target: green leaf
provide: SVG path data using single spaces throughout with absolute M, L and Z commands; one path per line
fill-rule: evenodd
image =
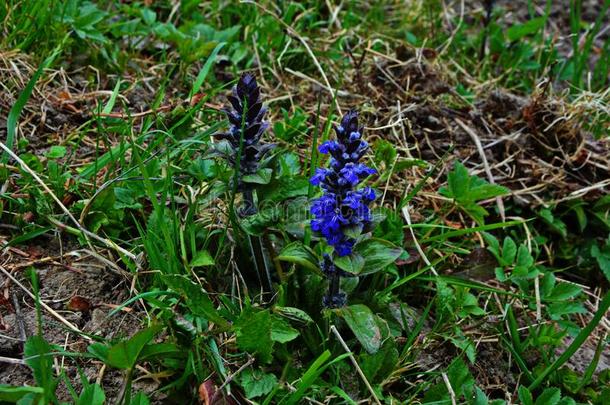
M 252 307 L 247 307 L 242 313 L 235 323 L 234 328 L 236 335 L 237 344 L 239 348 L 257 356 L 263 363 L 270 363 L 272 359 L 273 348 L 274 342 L 272 338 L 272 324 L 273 320 L 271 315 L 268 310 L 255 311 Z
M 596 311 L 586 326 L 580 330 L 578 334 L 564 352 L 550 365 L 543 370 L 530 385 L 528 389 L 533 390 L 537 388 L 541 383 L 547 379 L 549 375 L 558 369 L 574 355 L 574 354 L 592 334 L 595 328 L 603 318 L 606 312 L 610 307 L 610 292 L 606 292 L 603 298 L 599 303 Z
M 271 181 L 272 173 L 272 169 L 268 168 L 262 168 L 264 169 L 259 169 L 256 173 L 243 176 L 242 181 L 246 183 L 263 184 L 267 184 Z
M 61 52 L 64 44 L 62 43 L 56 47 L 53 51 L 41 64 L 32 76 L 23 90 L 19 95 L 16 101 L 10 109 L 6 122 L 6 140 L 5 144 L 9 150 L 13 151 L 13 144 L 16 137 L 18 120 L 21 113 L 31 95 L 36 83 L 44 72 Z M 7 163 L 9 158 L 9 153 L 3 152 L 0 163 Z
M 510 191 L 507 188 L 499 185 L 487 183 L 486 181 L 480 178 L 473 176 L 471 178 L 471 187 L 468 194 L 468 198 L 473 201 L 477 201 L 484 200 L 503 195 L 507 194 Z
M 462 395 L 467 387 L 471 387 L 474 383 L 474 379 L 470 372 L 468 367 L 461 358 L 457 358 L 450 364 L 447 370 L 447 375 L 449 380 L 457 395 Z
M 470 176 L 465 166 L 461 162 L 456 162 L 452 171 L 447 174 L 447 187 L 441 187 L 438 192 L 444 196 L 454 199 L 458 206 L 479 223 L 483 223 L 483 218 L 489 214 L 485 209 L 477 204 L 477 201 L 484 200 L 506 194 L 511 190 L 504 187 L 490 183 L 476 176 Z
M 188 168 L 188 173 L 194 176 L 199 180 L 205 180 L 209 181 L 215 178 L 219 175 L 220 169 L 218 163 L 212 159 L 198 159 L 192 162 Z
M 364 258 L 364 263 L 360 271 L 354 274 L 361 275 L 365 275 L 374 273 L 384 269 L 395 261 L 401 254 L 405 253 L 402 248 L 398 247 L 390 242 L 381 239 L 371 238 L 358 243 L 353 250 Z
M 343 318 L 361 344 L 368 353 L 373 354 L 377 352 L 381 346 L 382 338 L 381 330 L 378 324 L 377 318 L 367 306 L 360 304 L 356 304 L 335 310 L 337 314 Z
M 76 404 L 79 405 L 103 405 L 106 399 L 104 391 L 98 384 L 94 383 L 87 386 L 81 393 Z
M 155 358 L 167 359 L 168 358 L 177 358 L 184 357 L 185 353 L 181 347 L 176 344 L 172 343 L 167 343 L 163 342 L 161 343 L 149 344 L 145 346 L 140 353 L 139 360 L 144 361 L 149 360 Z
M 189 95 L 189 99 L 192 99 L 193 96 L 198 93 L 207 76 L 208 75 L 213 63 L 215 62 L 217 56 L 220 51 L 226 44 L 225 42 L 219 42 L 208 57 L 200 72 L 198 74 L 194 82 L 191 90 Z
M 560 401 L 561 397 L 561 392 L 559 388 L 546 388 L 543 392 L 536 400 L 535 405 L 556 405 Z
M 582 288 L 577 285 L 563 282 L 558 284 L 554 287 L 549 295 L 544 298 L 550 300 L 554 300 L 558 301 L 565 300 L 576 297 L 578 295 L 582 292 Z
M 606 242 L 606 244 L 600 249 L 599 245 L 594 244 L 591 248 L 591 256 L 596 259 L 597 262 L 600 269 L 607 279 L 610 281 L 610 237 Z
M 462 350 L 466 355 L 471 364 L 475 364 L 476 358 L 476 351 L 474 342 L 460 332 L 460 333 L 455 336 L 450 338 L 451 342 L 458 348 Z
M 287 307 L 275 306 L 273 309 L 275 313 L 276 313 L 289 319 L 306 323 L 312 323 L 313 319 L 304 311 L 300 309 L 292 307 Z
M 477 386 L 475 386 L 474 389 L 474 398 L 472 404 L 475 405 L 488 405 L 489 401 L 484 391 L 482 390 Z
M 36 335 L 29 337 L 25 344 L 24 351 L 26 364 L 32 369 L 34 379 L 38 385 L 44 389 L 44 396 L 46 404 L 52 402 L 55 397 L 55 393 L 59 380 L 54 377 L 53 367 L 52 346 L 41 336 Z
M 148 397 L 142 392 L 138 392 L 135 396 L 131 398 L 130 405 L 150 405 L 150 401 Z
M 548 209 L 542 209 L 538 214 L 549 227 L 551 230 L 565 238 L 567 237 L 567 225 L 561 220 L 553 215 L 552 211 Z
M 300 242 L 296 241 L 289 244 L 283 248 L 278 257 L 279 260 L 298 264 L 316 272 L 320 272 L 317 258 L 315 254 L 311 249 Z
M 525 23 L 521 24 L 516 24 L 510 27 L 507 31 L 507 36 L 510 42 L 516 41 L 528 35 L 536 33 L 544 26 L 545 22 L 545 17 L 539 17 L 530 20 Z
M 299 336 L 299 332 L 295 329 L 290 326 L 290 324 L 281 318 L 273 315 L 271 326 L 271 339 L 276 342 L 283 343 L 293 340 Z
M 283 177 L 290 177 L 298 175 L 301 169 L 299 156 L 296 153 L 282 153 L 278 158 L 278 163 L 279 167 L 278 176 Z
M 161 329 L 160 325 L 156 325 L 138 332 L 128 340 L 124 340 L 110 347 L 108 351 L 106 362 L 110 366 L 121 369 L 129 369 L 134 367 L 142 350 L 146 344 L 148 344 Z
M 96 342 L 91 344 L 87 347 L 87 351 L 97 358 L 98 359 L 105 363 L 107 362 L 108 353 L 110 348 L 108 345 L 98 342 Z
M 264 373 L 260 370 L 245 369 L 240 375 L 239 380 L 241 386 L 243 387 L 246 398 L 251 399 L 270 393 L 278 383 L 277 377 L 273 374 Z
M 528 269 L 534 264 L 534 260 L 527 247 L 527 246 L 521 244 L 518 249 L 516 264 L 517 266 L 522 267 Z
M 513 264 L 516 256 L 517 251 L 517 247 L 515 243 L 511 238 L 507 236 L 504 240 L 502 250 L 502 260 L 504 265 L 509 266 Z
M 45 390 L 41 387 L 31 386 L 13 386 L 2 384 L 0 384 L 0 402 L 17 403 L 21 399 L 27 395 L 42 396 Z
M 587 312 L 586 308 L 584 308 L 583 304 L 579 302 L 572 302 L 568 301 L 566 302 L 557 302 L 552 304 L 548 306 L 548 310 L 554 319 L 556 319 L 561 316 L 570 314 L 579 313 L 583 314 Z
M 530 391 L 524 386 L 520 386 L 518 390 L 518 394 L 519 400 L 520 400 L 522 405 L 534 405 L 534 403 L 532 395 Z
M 441 188 L 439 191 L 442 195 L 458 200 L 466 199 L 469 188 L 470 177 L 467 168 L 461 163 L 456 161 L 454 168 L 447 176 L 448 188 Z
M 449 366 L 446 373 L 451 387 L 452 387 L 456 397 L 461 398 L 465 393 L 472 392 L 474 388 L 474 379 L 470 373 L 468 367 L 461 358 L 456 358 Z M 447 385 L 442 380 L 427 391 L 422 402 L 423 403 L 430 403 L 447 404 L 451 403 Z M 472 403 L 469 401 L 457 401 L 457 403 Z
M 489 245 L 487 249 L 497 258 L 495 259 L 500 259 L 500 248 L 498 239 L 491 234 L 487 232 L 483 232 L 483 236 L 488 245 Z
M 399 354 L 392 339 L 388 339 L 377 352 L 373 354 L 363 353 L 359 356 L 359 363 L 367 379 L 372 382 L 379 382 L 386 378 L 394 369 L 398 360 Z
M 282 202 L 289 199 L 308 195 L 309 181 L 307 178 L 300 176 L 287 177 L 285 176 L 275 180 L 266 186 L 259 186 L 259 198 L 265 201 Z
M 354 251 L 349 255 L 336 257 L 332 260 L 336 266 L 345 271 L 352 274 L 357 275 L 361 272 L 365 264 L 365 260 L 361 254 L 355 251 Z
M 66 153 L 66 147 L 57 145 L 53 145 L 49 150 L 46 155 L 47 158 L 52 159 L 56 159 L 64 157 Z
M 288 405 L 293 405 L 301 402 L 300 401 L 305 394 L 306 390 L 311 386 L 324 371 L 328 365 L 333 363 L 335 361 L 325 364 L 327 360 L 332 356 L 329 350 L 325 350 L 310 366 L 301 378 L 296 391 L 291 394 L 285 402 Z
M 207 250 L 198 251 L 191 261 L 190 264 L 191 267 L 198 267 L 211 266 L 215 264 L 214 258 L 211 255 Z
M 173 290 L 183 296 L 187 303 L 188 308 L 196 315 L 204 317 L 210 321 L 215 323 L 222 328 L 228 328 L 228 322 L 220 316 L 210 298 L 199 285 L 194 283 L 187 277 L 175 274 L 173 275 L 162 275 L 161 278 L 166 285 Z

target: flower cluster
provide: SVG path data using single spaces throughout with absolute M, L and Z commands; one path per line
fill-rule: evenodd
M 319 186 L 324 190 L 324 194 L 312 203 L 311 212 L 314 217 L 311 223 L 312 230 L 320 233 L 334 249 L 338 256 L 345 256 L 350 254 L 356 241 L 350 234 L 366 231 L 371 223 L 369 205 L 375 198 L 375 193 L 370 187 L 356 188 L 362 179 L 376 172 L 359 161 L 368 148 L 368 143 L 361 139 L 362 128 L 358 126 L 358 113 L 352 109 L 344 116 L 339 126 L 334 127 L 338 139 L 325 142 L 318 148 L 321 153 L 331 155 L 330 168 L 318 168 L 310 181 L 314 185 Z
M 231 106 L 223 109 L 230 123 L 229 132 L 216 134 L 215 138 L 227 140 L 231 146 L 231 153 L 227 156 L 231 164 L 237 165 L 239 159 L 240 174 L 245 175 L 252 174 L 257 171 L 261 158 L 276 145 L 259 143 L 262 135 L 269 125 L 264 119 L 267 109 L 263 106 L 260 96 L 260 89 L 257 84 L 255 76 L 249 73 L 244 73 L 232 90 L 232 95 L 228 97 Z M 241 143 L 241 157 L 239 152 Z

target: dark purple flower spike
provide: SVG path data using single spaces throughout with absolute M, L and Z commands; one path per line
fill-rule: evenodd
M 229 132 L 216 134 L 215 138 L 227 140 L 231 146 L 231 150 L 227 157 L 231 164 L 237 165 L 243 128 L 243 142 L 241 155 L 239 159 L 240 181 L 239 185 L 242 192 L 244 186 L 241 181 L 242 176 L 256 173 L 261 160 L 268 151 L 276 145 L 260 143 L 261 136 L 269 126 L 268 122 L 264 120 L 267 110 L 262 103 L 260 95 L 260 89 L 253 74 L 245 73 L 240 78 L 238 82 L 232 89 L 232 95 L 227 98 L 231 105 L 223 109 L 230 123 Z

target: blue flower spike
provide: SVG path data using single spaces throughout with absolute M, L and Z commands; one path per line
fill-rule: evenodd
M 350 255 L 356 242 L 352 235 L 354 229 L 365 231 L 372 225 L 369 204 L 376 199 L 375 192 L 369 187 L 358 188 L 360 181 L 377 172 L 359 161 L 368 150 L 368 143 L 362 139 L 362 127 L 359 127 L 358 114 L 355 110 L 351 110 L 343 117 L 339 126 L 334 127 L 337 139 L 324 142 L 318 147 L 319 153 L 331 155 L 329 168 L 318 168 L 310 180 L 313 185 L 321 187 L 324 192 L 322 196 L 312 202 L 311 209 L 312 219 L 310 228 L 325 238 L 328 244 L 334 248 L 335 255 L 340 257 Z M 324 306 L 329 307 L 340 307 L 346 304 L 345 294 L 340 292 L 339 287 L 340 277 L 349 275 L 334 266 L 331 256 L 325 255 L 320 267 L 329 279 L 329 294 L 324 299 Z

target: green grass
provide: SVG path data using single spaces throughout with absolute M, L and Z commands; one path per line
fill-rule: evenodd
M 584 21 L 581 1 L 571 2 L 565 11 L 571 53 L 557 47 L 550 0 L 540 16 L 532 6 L 522 19 L 506 20 L 504 7 L 496 6 L 487 25 L 478 2 L 461 18 L 459 9 L 445 9 L 442 1 L 386 2 L 242 2 L 228 1 L 145 2 L 24 1 L 0 5 L 2 78 L 8 97 L 1 100 L 0 123 L 7 123 L 3 146 L 20 158 L 21 163 L 4 152 L 0 164 L 0 222 L 4 249 L 45 246 L 51 237 L 70 250 L 86 249 L 105 259 L 104 266 L 125 276 L 126 299 L 101 309 L 110 321 L 131 310 L 140 321 L 126 336 L 104 329 L 101 336 L 69 335 L 70 343 L 80 339 L 86 347 L 77 349 L 46 337 L 40 330 L 59 328 L 43 306 L 39 285 L 44 276 L 16 274 L 34 293 L 39 331 L 6 357 L 24 361 L 32 372 L 28 387 L 0 385 L 0 402 L 18 403 L 141 404 L 161 402 L 195 404 L 203 391 L 244 403 L 424 403 L 531 404 L 605 403 L 610 373 L 594 371 L 609 343 L 602 320 L 607 318 L 610 271 L 610 208 L 603 168 L 605 152 L 588 157 L 599 164 L 586 173 L 570 170 L 568 178 L 580 189 L 594 185 L 599 192 L 568 199 L 575 190 L 566 186 L 555 194 L 546 190 L 524 204 L 517 196 L 531 196 L 518 176 L 529 176 L 535 186 L 545 173 L 511 173 L 515 159 L 501 164 L 488 144 L 496 184 L 490 180 L 470 139 L 453 136 L 461 127 L 451 125 L 456 117 L 477 128 L 482 138 L 510 136 L 514 130 L 553 145 L 553 138 L 536 138 L 551 121 L 559 117 L 592 133 L 591 143 L 608 135 L 608 39 L 598 39 L 610 1 L 603 2 L 595 21 Z M 328 247 L 309 227 L 308 202 L 320 192 L 307 181 L 317 167 L 328 164 L 315 146 L 335 136 L 331 125 L 339 119 L 338 105 L 344 113 L 353 106 L 362 112 L 371 149 L 366 159 L 380 173 L 369 180 L 380 196 L 375 207 L 376 227 L 357 255 L 336 264 L 359 276 L 342 280 L 349 306 L 333 310 L 321 308 L 327 285 L 318 264 Z M 227 128 L 226 118 L 220 109 L 240 72 L 253 71 L 263 88 L 272 128 L 263 141 L 277 143 L 255 188 L 259 214 L 242 219 L 236 169 L 222 159 L 214 134 Z M 510 92 L 529 101 L 512 115 L 514 129 L 505 133 L 503 121 L 480 107 L 493 90 Z M 524 159 L 572 167 L 584 164 L 578 157 L 528 143 Z M 103 365 L 123 384 L 115 390 L 109 380 L 90 378 L 82 370 Z M 580 347 L 592 349 L 591 363 L 576 371 L 569 361 Z M 495 386 L 481 370 L 494 365 L 502 378 Z M 432 84 L 445 83 L 449 89 L 436 95 Z M 273 286 L 259 283 L 263 272 L 271 275 Z M 153 375 L 154 392 L 140 388 Z M 14 71 L 18 66 L 31 66 L 31 75 Z M 74 312 L 58 303 L 60 317 Z M 18 263 L 12 253 L 2 269 Z M 408 225 L 402 210 L 409 209 L 412 225 Z M 42 269 L 45 261 L 27 267 Z

